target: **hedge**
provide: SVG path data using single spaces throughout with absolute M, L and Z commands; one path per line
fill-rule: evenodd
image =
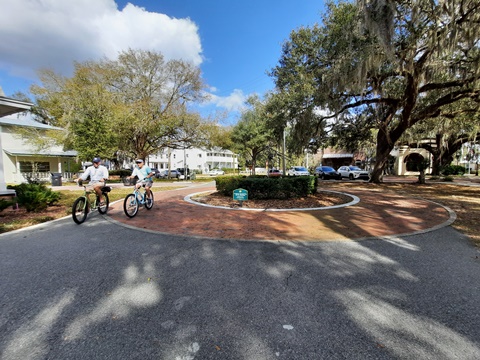
M 226 196 L 233 196 L 233 191 L 240 188 L 247 190 L 249 199 L 286 199 L 303 197 L 317 192 L 317 182 L 315 176 L 288 177 L 274 178 L 250 176 L 221 176 L 216 178 L 216 190 Z

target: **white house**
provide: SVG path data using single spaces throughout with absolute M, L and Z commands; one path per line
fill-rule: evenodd
M 3 117 L 27 110 L 31 108 L 32 104 L 5 97 L 2 89 L 0 86 L 0 119 L 4 118 Z M 15 192 L 10 190 L 6 190 L 6 185 L 4 165 L 3 156 L 3 151 L 2 136 L 0 136 L 0 196 L 10 196 L 15 194 Z M 2 126 L 0 124 L 0 134 L 2 130 Z
M 215 149 L 205 149 L 194 148 L 190 149 L 165 149 L 156 155 L 148 156 L 147 163 L 150 167 L 160 169 L 172 169 L 188 167 L 191 170 L 195 170 L 199 173 L 205 173 L 212 169 L 218 169 L 227 168 L 236 169 L 238 166 L 238 159 L 237 155 L 230 151 L 217 148 Z
M 53 129 L 60 129 L 34 121 L 28 116 L 22 115 L 18 117 L 16 114 L 0 118 L 0 139 L 1 149 L 0 160 L 3 170 L 3 184 L 8 183 L 21 183 L 26 181 L 29 177 L 48 182 L 51 178 L 51 173 L 64 173 L 69 171 L 70 164 L 74 161 L 77 155 L 77 151 L 65 151 L 59 146 L 53 145 L 47 149 L 43 150 L 38 150 L 24 138 L 19 134 L 19 128 L 24 127 L 34 128 L 40 132 Z

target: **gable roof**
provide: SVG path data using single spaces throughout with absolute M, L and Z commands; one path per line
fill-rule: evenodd
M 33 104 L 10 98 L 4 97 L 6 96 L 0 96 L 0 117 L 2 117 L 24 111 L 29 110 Z
M 40 129 L 51 130 L 63 130 L 62 128 L 51 126 L 52 125 L 43 124 L 37 121 L 33 120 L 30 114 L 23 114 L 21 115 L 0 117 L 0 125 L 7 125 L 25 127 L 31 127 Z

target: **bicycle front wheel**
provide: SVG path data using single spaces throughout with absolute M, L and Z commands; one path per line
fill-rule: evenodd
M 97 198 L 98 210 L 100 214 L 106 214 L 108 210 L 109 204 L 109 198 L 107 193 L 103 193 L 102 195 L 104 200 L 103 203 L 104 204 L 100 204 L 98 197 Z
M 150 193 L 150 197 L 148 199 L 145 194 L 145 208 L 148 210 L 152 209 L 154 202 L 154 198 L 152 190 Z
M 138 212 L 139 205 L 138 204 L 135 194 L 131 194 L 127 195 L 124 201 L 124 211 L 127 217 L 133 218 Z
M 84 222 L 87 216 L 89 208 L 86 197 L 80 197 L 75 200 L 75 201 L 72 208 L 72 217 L 75 223 L 80 224 Z

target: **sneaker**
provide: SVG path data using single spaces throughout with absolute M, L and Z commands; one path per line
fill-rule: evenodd
M 101 207 L 105 206 L 107 204 L 103 201 L 101 202 L 100 202 L 98 206 Z

